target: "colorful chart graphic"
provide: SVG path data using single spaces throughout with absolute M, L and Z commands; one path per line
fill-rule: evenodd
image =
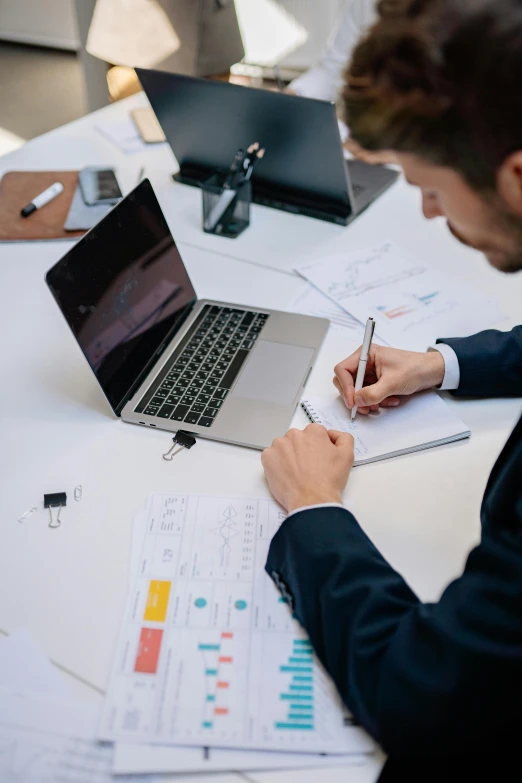
M 140 636 L 138 651 L 135 664 L 134 671 L 138 673 L 156 674 L 157 670 L 160 651 L 163 634 L 163 630 L 159 629 L 142 628 Z
M 439 291 L 435 291 L 435 292 L 425 295 L 416 297 L 419 302 L 427 306 L 433 303 L 433 302 L 440 292 Z
M 195 600 L 194 604 L 196 607 L 201 609 L 206 607 L 207 605 L 207 600 L 201 597 Z
M 403 305 L 393 308 L 387 309 L 386 306 L 379 306 L 377 309 L 387 318 L 391 320 L 401 317 L 414 312 L 415 310 L 411 307 L 407 305 Z
M 205 680 L 205 701 L 203 708 L 202 729 L 213 729 L 215 725 L 215 718 L 229 715 L 228 692 L 231 686 L 230 677 L 231 667 L 235 661 L 232 652 L 234 634 L 229 632 L 222 632 L 218 642 L 199 642 L 198 649 L 203 656 L 203 660 Z
M 246 601 L 241 599 L 242 600 L 237 600 L 234 604 L 235 609 L 241 611 L 245 610 L 247 607 L 247 603 Z
M 144 621 L 155 622 L 164 622 L 166 618 L 171 585 L 171 581 L 163 581 L 151 580 L 149 588 L 144 616 Z
M 280 700 L 287 705 L 287 714 L 285 719 L 275 722 L 274 726 L 277 730 L 302 731 L 314 731 L 314 681 L 313 652 L 311 644 L 308 640 L 294 639 L 292 651 L 286 663 L 280 666 L 280 672 L 288 676 L 288 687 L 279 696 Z
M 378 306 L 377 310 L 388 319 L 393 320 L 415 312 L 424 307 L 426 307 L 433 303 L 440 292 L 436 291 L 431 293 L 423 295 L 411 294 L 411 302 L 392 307 L 385 305 Z

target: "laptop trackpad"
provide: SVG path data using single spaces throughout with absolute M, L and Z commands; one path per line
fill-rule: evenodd
M 231 396 L 237 396 L 263 402 L 267 402 L 284 405 L 292 405 L 309 366 L 314 350 L 309 348 L 264 340 L 260 340 L 234 388 Z

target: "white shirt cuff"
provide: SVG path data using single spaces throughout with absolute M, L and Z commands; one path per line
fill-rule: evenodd
M 300 512 L 304 510 L 309 510 L 323 508 L 329 508 L 327 507 L 346 509 L 343 505 L 339 503 L 324 503 L 320 504 L 305 506 L 294 510 L 287 515 L 287 519 L 295 514 Z
M 458 359 L 454 350 L 447 344 L 442 343 L 428 348 L 428 351 L 437 351 L 442 355 L 445 366 L 445 373 L 442 383 L 439 388 L 442 390 L 454 390 L 458 389 L 460 382 L 460 369 Z

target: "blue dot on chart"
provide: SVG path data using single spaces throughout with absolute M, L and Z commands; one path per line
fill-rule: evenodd
M 237 600 L 234 605 L 237 610 L 243 610 L 247 608 L 247 602 L 243 600 Z
M 197 598 L 195 601 L 195 606 L 198 608 L 203 608 L 207 605 L 207 601 L 203 598 Z

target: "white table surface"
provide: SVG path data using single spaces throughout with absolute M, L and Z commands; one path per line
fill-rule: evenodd
M 127 590 L 132 520 L 151 491 L 196 492 L 258 496 L 267 494 L 258 452 L 203 440 L 169 464 L 160 459 L 170 442 L 169 434 L 126 425 L 115 419 L 43 282 L 44 273 L 71 246 L 70 241 L 0 245 L 2 376 L 0 435 L 0 629 L 9 632 L 20 626 L 28 627 L 54 661 L 104 690 Z M 427 223 L 419 213 L 420 195 L 401 181 L 347 229 L 253 205 L 251 228 L 237 241 L 205 235 L 200 228 L 200 192 L 171 182 L 175 162 L 166 144 L 154 147 L 142 154 L 124 155 L 93 128 L 96 120 L 123 117 L 131 106 L 144 104 L 141 94 L 33 140 L 15 152 L 0 159 L 0 174 L 13 169 L 67 169 L 108 162 L 116 167 L 125 193 L 134 185 L 140 167 L 145 164 L 199 295 L 261 307 L 284 308 L 305 284 L 290 271 L 298 261 L 341 249 L 363 247 L 391 238 L 412 256 L 433 262 L 460 281 L 499 300 L 508 317 L 504 329 L 518 323 L 522 276 L 501 277 L 482 258 L 451 240 L 442 222 Z M 344 497 L 367 533 L 423 600 L 436 600 L 448 582 L 461 572 L 467 553 L 479 538 L 479 507 L 488 474 L 520 412 L 520 400 L 459 401 L 447 400 L 474 432 L 469 441 L 355 469 Z M 329 337 L 307 387 L 314 394 L 330 387 L 333 364 L 353 349 L 351 341 L 337 332 Z M 364 766 L 320 771 L 324 783 L 370 783 L 376 779 L 381 762 L 377 757 Z M 48 529 L 43 493 L 66 490 L 69 499 L 60 530 Z M 318 770 L 292 773 L 249 773 L 247 779 L 261 783 L 313 783 Z M 35 505 L 40 510 L 21 525 L 18 516 Z M 77 484 L 83 485 L 83 501 L 75 503 L 72 491 Z M 238 781 L 237 775 L 212 777 L 214 783 Z M 296 414 L 296 426 L 305 426 L 304 415 Z

